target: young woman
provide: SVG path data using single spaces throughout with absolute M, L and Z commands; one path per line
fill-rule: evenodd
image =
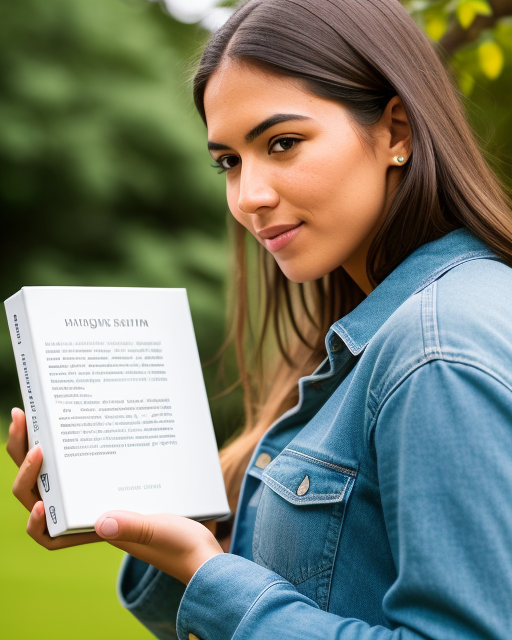
M 241 375 L 246 388 L 246 428 L 221 454 L 227 488 L 236 518 L 230 535 L 192 521 L 172 515 L 142 516 L 126 512 L 105 513 L 96 524 L 96 533 L 52 540 L 46 535 L 43 507 L 34 487 L 42 453 L 36 448 L 26 455 L 23 412 L 14 410 L 8 451 L 21 467 L 13 491 L 31 512 L 28 533 L 48 549 L 102 539 L 128 552 L 119 581 L 119 598 L 158 638 L 247 639 L 512 639 L 512 214 L 502 189 L 480 155 L 451 84 L 429 43 L 396 0 L 250 0 L 213 36 L 204 53 L 195 80 L 195 102 L 208 128 L 208 146 L 218 168 L 226 173 L 228 205 L 235 220 L 239 275 L 235 325 Z M 246 268 L 245 231 L 254 236 L 260 249 L 255 269 Z

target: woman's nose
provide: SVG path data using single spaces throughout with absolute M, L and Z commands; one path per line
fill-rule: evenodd
M 279 195 L 270 182 L 269 177 L 265 172 L 258 172 L 255 168 L 243 167 L 241 173 L 238 203 L 238 207 L 243 213 L 252 214 L 258 214 L 266 209 L 276 207 L 279 201 Z

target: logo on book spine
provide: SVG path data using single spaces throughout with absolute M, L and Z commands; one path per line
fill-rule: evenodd
M 54 524 L 57 524 L 57 520 L 55 507 L 54 506 L 50 506 L 49 508 L 49 512 L 52 520 Z
M 49 492 L 50 488 L 49 480 L 48 475 L 47 473 L 44 473 L 40 475 L 40 478 L 45 490 L 45 492 Z
M 17 343 L 18 345 L 21 344 L 21 337 L 18 322 L 17 315 L 14 315 L 14 319 L 15 327 L 16 337 L 18 341 Z

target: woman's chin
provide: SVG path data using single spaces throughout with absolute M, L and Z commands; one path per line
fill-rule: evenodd
M 292 265 L 288 263 L 278 263 L 279 267 L 287 279 L 298 284 L 316 280 L 323 277 L 325 275 L 330 272 L 318 268 L 308 268 L 304 265 Z

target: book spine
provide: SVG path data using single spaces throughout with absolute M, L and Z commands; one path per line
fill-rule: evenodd
M 48 531 L 50 536 L 54 537 L 65 532 L 67 528 L 64 506 L 58 476 L 48 411 L 43 397 L 30 330 L 30 326 L 23 290 L 5 301 L 7 317 L 26 416 L 29 448 L 40 444 L 43 452 L 43 461 L 37 481 L 38 488 L 44 504 Z

